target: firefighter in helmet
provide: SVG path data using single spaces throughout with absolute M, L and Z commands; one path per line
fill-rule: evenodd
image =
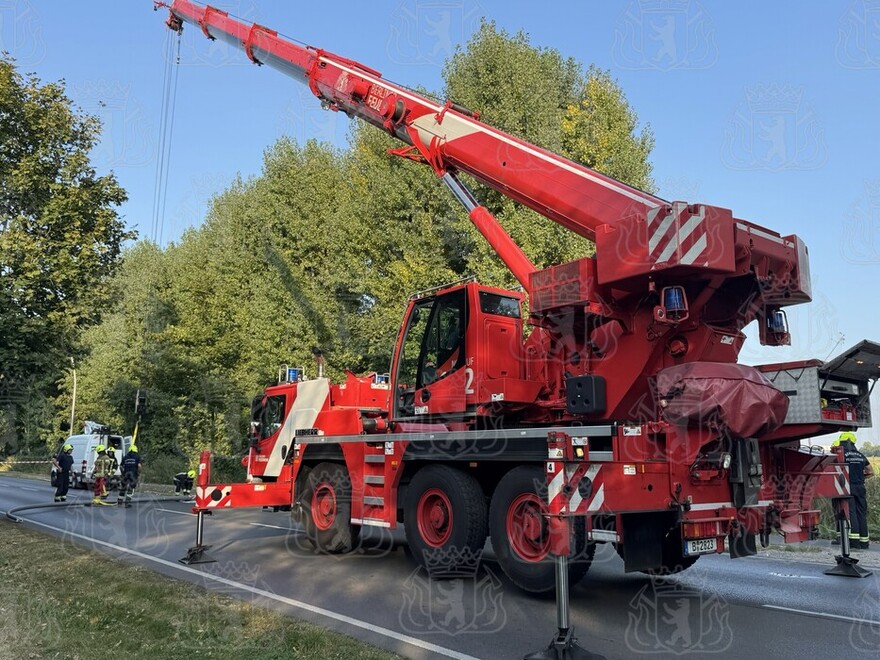
M 70 476 L 73 463 L 73 456 L 72 458 L 73 446 L 66 442 L 58 454 L 52 459 L 53 465 L 57 471 L 57 483 L 54 499 L 55 502 L 64 502 L 70 485 Z
M 843 454 L 843 458 L 848 467 L 853 507 L 851 514 L 851 527 L 849 535 L 850 545 L 855 549 L 869 549 L 869 535 L 867 525 L 867 503 L 865 479 L 875 475 L 868 459 L 855 446 L 856 438 L 855 433 L 848 431 L 840 434 L 838 441 Z
M 106 479 L 110 476 L 112 463 L 107 454 L 105 445 L 97 445 L 96 450 L 97 456 L 95 460 L 92 475 L 94 479 L 94 497 L 92 503 L 100 505 L 106 504 L 102 498 L 106 496 Z
M 174 476 L 173 481 L 175 488 L 175 494 L 178 495 L 183 494 L 186 498 L 190 497 L 193 486 L 193 484 L 196 474 L 195 470 L 190 469 L 186 472 L 179 472 Z
M 117 504 L 123 504 L 127 507 L 131 507 L 132 495 L 134 490 L 137 486 L 142 467 L 142 461 L 136 445 L 132 444 L 121 462 L 122 480 Z

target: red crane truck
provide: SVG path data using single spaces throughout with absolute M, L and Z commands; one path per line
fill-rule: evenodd
M 548 508 L 571 518 L 569 579 L 579 580 L 588 570 L 596 543 L 614 543 L 628 571 L 675 572 L 689 567 L 704 553 L 752 554 L 777 529 L 789 542 L 815 538 L 819 517 L 815 497 L 847 497 L 850 484 L 836 456 L 801 447 L 801 438 L 870 425 L 869 384 L 877 377 L 880 346 L 865 341 L 833 362 L 810 361 L 753 367 L 736 364 L 746 325 L 756 321 L 763 345 L 790 344 L 785 307 L 811 301 L 807 246 L 795 235 L 786 236 L 734 216 L 729 209 L 660 199 L 482 123 L 478 114 L 451 102 L 440 103 L 383 79 L 380 73 L 353 60 L 284 39 L 271 29 L 238 21 L 221 10 L 184 0 L 167 3 L 172 31 L 192 23 L 208 37 L 240 47 L 254 63 L 269 65 L 307 85 L 327 109 L 346 113 L 396 137 L 405 145 L 392 153 L 429 165 L 466 208 L 472 221 L 519 281 L 526 294 L 465 281 L 413 295 L 408 302 L 388 374 L 353 375 L 338 384 L 291 369 L 255 399 L 246 483 L 210 483 L 210 456 L 203 453 L 194 511 L 199 514 L 199 549 L 203 514 L 227 507 L 270 507 L 295 513 L 313 547 L 332 554 L 352 550 L 363 526 L 394 528 L 402 524 L 415 561 L 450 570 L 480 554 L 489 537 L 499 565 L 512 582 L 531 593 L 555 587 Z M 596 255 L 538 270 L 486 208 L 479 205 L 457 176 L 461 171 L 595 243 Z M 524 332 L 523 304 L 531 332 Z

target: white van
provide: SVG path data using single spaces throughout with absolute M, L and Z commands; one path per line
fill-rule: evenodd
M 61 451 L 62 447 L 66 444 L 72 445 L 73 464 L 71 468 L 70 488 L 90 488 L 94 483 L 92 473 L 97 455 L 96 449 L 98 445 L 103 445 L 114 453 L 118 467 L 131 444 L 131 436 L 111 435 L 106 428 L 96 424 L 87 422 L 83 434 L 71 436 L 59 445 L 56 454 Z M 109 479 L 108 488 L 114 487 L 118 484 L 121 473 L 117 466 L 116 472 Z M 53 486 L 57 485 L 57 472 L 54 465 L 50 475 L 50 481 Z

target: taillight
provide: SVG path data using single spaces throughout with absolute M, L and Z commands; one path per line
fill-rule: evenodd
M 687 522 L 682 525 L 682 534 L 684 538 L 696 539 L 703 538 L 715 537 L 723 535 L 720 529 L 720 523 L 717 521 L 705 521 L 701 522 Z

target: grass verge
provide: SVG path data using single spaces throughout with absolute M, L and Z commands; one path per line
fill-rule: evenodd
M 295 658 L 385 659 L 399 657 L 344 636 L 201 588 L 84 549 L 66 541 L 2 520 L 0 530 L 3 543 L 0 552 L 0 572 L 5 576 L 0 594 L 0 658 L 47 658 L 69 660 L 135 658 L 247 658 L 251 660 L 265 660 Z

